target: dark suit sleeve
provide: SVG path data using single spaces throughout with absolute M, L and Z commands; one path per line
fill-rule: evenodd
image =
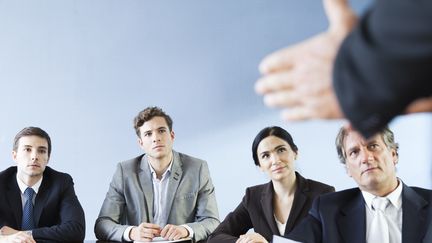
M 32 230 L 33 237 L 37 240 L 49 240 L 63 242 L 72 242 L 83 241 L 85 236 L 85 221 L 84 212 L 79 202 L 74 190 L 74 184 L 72 179 L 69 175 L 65 175 L 65 178 L 62 182 L 54 181 L 52 187 L 57 187 L 50 192 L 53 196 L 59 198 L 58 205 L 58 212 L 50 212 L 50 208 L 43 209 L 50 214 L 45 214 L 41 217 L 40 222 L 54 220 L 58 223 L 49 227 L 42 227 Z M 53 194 L 59 193 L 61 195 L 53 195 Z M 50 219 L 46 219 L 46 217 L 50 217 Z
M 210 236 L 207 241 L 208 243 L 229 242 L 236 242 L 239 236 L 246 233 L 249 229 L 253 227 L 247 207 L 247 196 L 244 196 L 242 201 L 233 212 L 229 213 L 223 221 Z
M 432 0 L 381 0 L 375 2 L 361 19 L 359 24 L 345 40 L 340 49 L 334 67 L 334 88 L 344 114 L 349 119 L 353 126 L 365 136 L 370 137 L 380 130 L 392 119 L 397 115 L 402 113 L 409 103 L 419 98 L 432 96 Z
M 307 217 L 297 226 L 288 234 L 287 238 L 297 241 L 305 243 L 318 243 L 322 242 L 322 224 L 320 220 L 319 206 L 320 204 L 320 197 L 317 197 L 314 201 Z

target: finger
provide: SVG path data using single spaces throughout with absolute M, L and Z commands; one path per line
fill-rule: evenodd
M 165 235 L 166 237 L 167 233 L 171 227 L 173 225 L 167 224 L 161 231 L 160 233 L 161 237 L 166 238 Z
M 145 228 L 158 229 L 159 231 L 160 227 L 160 226 L 156 224 L 148 223 L 143 223 L 139 225 L 142 226 Z
M 263 94 L 277 90 L 285 89 L 289 89 L 293 88 L 295 84 L 295 80 L 294 76 L 292 72 L 279 72 L 281 73 L 276 73 L 263 77 L 256 82 L 255 85 L 255 89 L 256 93 L 261 94 Z
M 281 112 L 281 118 L 286 121 L 298 121 L 311 119 L 317 117 L 317 115 L 312 112 L 309 108 L 303 107 L 296 107 L 294 108 L 286 109 L 282 111 Z
M 297 46 L 291 46 L 293 47 L 288 47 L 274 52 L 270 54 L 263 59 L 259 65 L 259 70 L 261 74 L 267 74 L 280 70 L 287 70 L 291 69 L 294 65 L 297 56 L 297 52 L 295 48 Z
M 300 105 L 303 101 L 304 97 L 300 96 L 299 96 L 298 92 L 287 90 L 283 90 L 285 91 L 275 92 L 264 95 L 263 99 L 265 104 L 269 107 L 276 108 L 281 108 L 279 107 L 288 108 L 298 105 Z
M 167 237 L 169 240 L 173 240 L 174 236 L 176 232 L 176 228 L 177 227 L 174 226 L 170 227 L 170 228 L 167 233 Z
M 179 231 L 175 231 L 177 232 L 174 232 L 172 239 L 175 240 L 181 239 L 182 237 L 181 232 Z
M 352 28 L 355 23 L 357 18 L 354 12 L 350 6 L 347 0 L 324 0 L 323 2 L 325 11 L 329 22 L 329 30 L 337 33 L 340 32 L 345 34 L 349 32 Z

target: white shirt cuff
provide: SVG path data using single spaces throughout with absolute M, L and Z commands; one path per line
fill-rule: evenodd
M 194 237 L 194 233 L 193 229 L 189 226 L 185 224 L 181 225 L 179 225 L 185 227 L 187 230 L 189 234 L 188 237 L 193 238 Z
M 132 240 L 131 238 L 130 240 L 129 234 L 130 236 L 130 231 L 132 230 L 134 226 L 131 226 L 127 227 L 125 231 L 124 230 L 123 238 L 125 241 L 129 241 L 130 243 Z

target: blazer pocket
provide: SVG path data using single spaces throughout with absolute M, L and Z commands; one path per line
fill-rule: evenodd
M 181 194 L 175 197 L 176 200 L 185 200 L 192 199 L 196 197 L 196 193 L 192 192 L 189 193 Z

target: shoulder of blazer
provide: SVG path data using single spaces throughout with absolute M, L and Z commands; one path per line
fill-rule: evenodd
M 136 169 L 140 167 L 141 163 L 142 160 L 145 154 L 142 154 L 134 158 L 128 160 L 122 161 L 119 164 L 118 162 L 118 166 L 119 166 L 126 170 L 132 170 L 136 171 Z
M 174 150 L 173 151 L 173 156 L 174 158 L 178 158 L 181 162 L 183 164 L 196 164 L 200 165 L 203 164 L 207 164 L 205 160 L 200 159 L 183 153 L 178 152 Z
M 12 166 L 0 172 L 0 188 L 7 187 L 14 185 L 14 181 L 16 185 L 16 181 L 15 176 L 17 172 L 17 168 L 16 166 Z
M 407 187 L 409 188 L 416 192 L 419 195 L 424 199 L 430 203 L 432 202 L 432 190 L 418 187 Z
M 273 185 L 271 181 L 270 182 L 253 186 L 246 188 L 245 195 L 244 197 L 245 203 L 251 202 L 252 200 L 252 203 L 260 203 L 262 198 L 269 198 L 267 197 L 273 198 L 274 192 Z
M 299 188 L 304 192 L 312 192 L 321 194 L 322 193 L 334 192 L 335 188 L 334 187 L 321 182 L 309 179 L 307 179 L 302 176 L 297 172 L 296 173 L 298 188 Z

